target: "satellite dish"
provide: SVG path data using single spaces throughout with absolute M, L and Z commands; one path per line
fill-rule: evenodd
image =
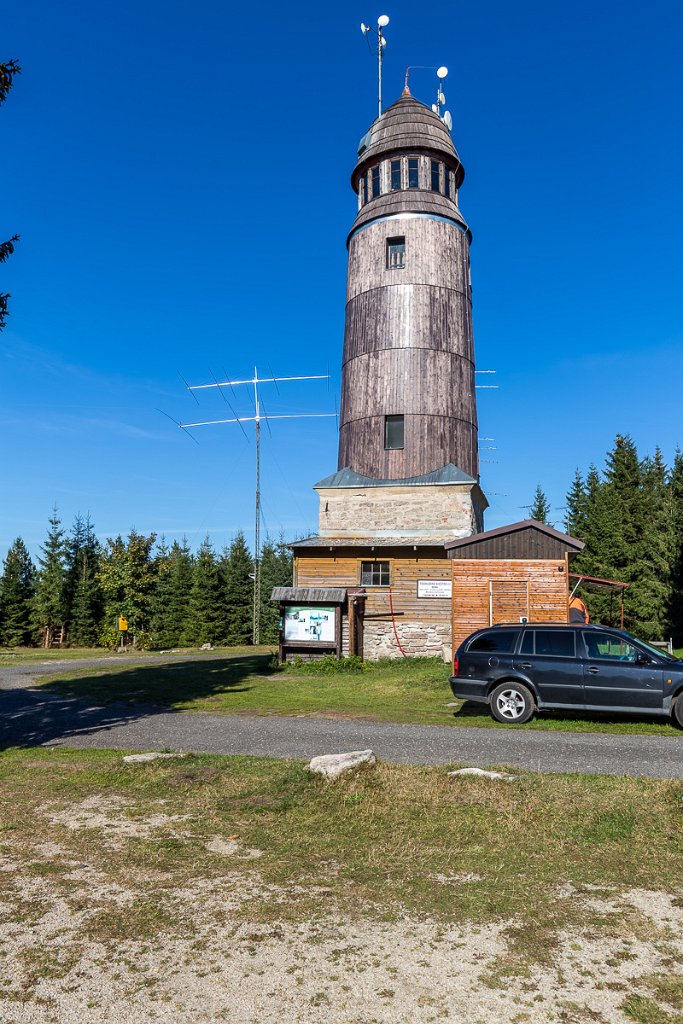
M 361 22 L 360 29 L 363 35 L 367 34 L 368 30 L 368 26 Z
M 443 92 L 439 91 L 438 96 L 438 103 L 441 105 L 445 104 L 446 101 L 445 96 Z
M 382 28 L 387 26 L 390 20 L 387 15 L 381 15 L 378 19 L 378 26 Z
M 438 114 L 438 108 L 436 104 L 432 104 L 432 106 L 431 108 L 433 112 Z
M 387 42 L 386 38 L 383 35 L 381 38 L 381 44 L 384 48 L 386 46 Z
M 437 76 L 439 79 L 443 79 L 447 76 L 448 72 L 448 67 L 442 66 L 437 69 Z
M 452 129 L 453 124 L 452 117 L 449 111 L 445 111 L 443 118 L 444 123 L 449 131 L 449 133 Z

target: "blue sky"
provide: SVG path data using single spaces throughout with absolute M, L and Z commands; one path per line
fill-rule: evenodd
M 0 290 L 12 292 L 10 325 L 0 336 L 0 412 L 3 427 L 0 484 L 0 556 L 18 534 L 36 551 L 54 503 L 66 523 L 89 510 L 101 537 L 135 528 L 200 541 L 207 530 L 219 548 L 240 528 L 253 538 L 253 449 L 236 426 L 202 428 L 197 447 L 157 410 L 182 420 L 230 415 L 218 394 L 194 404 L 178 375 L 198 384 L 218 375 L 250 376 L 254 365 L 283 375 L 332 372 L 332 380 L 263 390 L 268 413 L 335 412 L 343 334 L 347 234 L 356 210 L 349 182 L 358 140 L 375 117 L 375 69 L 358 24 L 388 13 L 384 101 L 399 97 L 406 64 L 449 65 L 446 92 L 456 146 L 467 171 L 459 202 L 474 234 L 472 256 L 477 366 L 497 369 L 498 391 L 479 391 L 480 431 L 497 449 L 483 454 L 482 484 L 489 497 L 488 528 L 524 517 L 538 481 L 549 494 L 557 523 L 575 468 L 601 462 L 617 431 L 631 433 L 643 455 L 659 443 L 668 461 L 683 440 L 679 395 L 683 369 L 681 242 L 683 230 L 680 44 L 683 8 L 676 2 L 479 3 L 428 10 L 402 0 L 380 7 L 261 4 L 253 9 L 200 0 L 191 5 L 155 0 L 104 5 L 26 0 L 3 13 L 2 59 L 17 58 L 25 69 L 0 113 L 4 140 L 0 237 L 21 233 L 17 254 L 0 271 Z M 264 437 L 264 513 L 267 530 L 291 537 L 315 530 L 318 509 L 311 485 L 337 468 L 336 420 L 282 420 Z M 431 104 L 433 75 L 413 72 L 412 94 Z M 237 411 L 250 414 L 246 392 Z

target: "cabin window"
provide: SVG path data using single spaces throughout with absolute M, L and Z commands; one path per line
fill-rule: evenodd
M 373 561 L 361 561 L 360 582 L 361 586 L 390 586 L 390 563 L 388 560 L 384 561 L 375 560 Z
M 392 191 L 399 190 L 401 189 L 401 160 L 393 160 L 391 163 L 391 187 Z
M 390 270 L 403 269 L 405 266 L 405 236 L 387 239 L 386 248 L 386 267 Z
M 440 166 L 439 162 L 432 160 L 431 163 L 431 191 L 440 192 Z
M 447 198 L 451 198 L 451 173 L 446 167 L 444 170 L 444 191 Z
M 373 199 L 380 195 L 380 170 L 379 166 L 374 166 L 371 171 L 371 178 L 372 186 L 371 193 Z
M 385 417 L 385 433 L 384 446 L 385 450 L 400 450 L 404 448 L 404 415 L 389 415 Z
M 418 189 L 419 185 L 418 158 L 408 158 L 408 189 Z

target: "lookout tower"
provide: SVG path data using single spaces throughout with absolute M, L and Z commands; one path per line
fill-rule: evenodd
M 348 272 L 339 441 L 338 471 L 315 486 L 320 496 L 319 536 L 435 537 L 444 542 L 481 531 L 487 502 L 479 486 L 478 448 L 469 246 L 472 236 L 459 208 L 458 197 L 465 173 L 444 119 L 411 96 L 407 84 L 402 96 L 374 121 L 360 143 L 351 183 L 358 200 L 358 212 L 348 237 Z
M 479 481 L 469 249 L 471 234 L 458 206 L 458 195 L 465 173 L 448 131 L 440 116 L 413 98 L 406 87 L 403 95 L 376 120 L 361 141 L 351 183 L 358 197 L 358 213 L 348 238 L 348 269 L 338 470 L 348 469 L 369 478 L 397 480 L 424 476 L 452 465 Z

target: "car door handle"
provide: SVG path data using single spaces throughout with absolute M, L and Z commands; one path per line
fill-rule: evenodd
M 530 669 L 533 667 L 531 663 L 520 663 L 520 667 L 524 669 Z
M 591 674 L 598 674 L 600 670 L 596 667 L 590 667 L 587 671 Z

